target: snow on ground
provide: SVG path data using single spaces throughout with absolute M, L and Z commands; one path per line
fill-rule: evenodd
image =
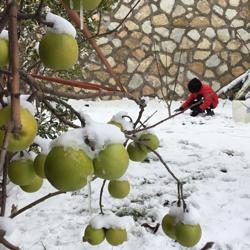
M 218 250 L 250 250 L 250 124 L 235 123 L 232 119 L 231 108 L 231 102 L 221 100 L 214 117 L 190 117 L 188 111 L 158 126 L 155 131 L 160 139 L 161 145 L 158 151 L 174 173 L 184 182 L 184 194 L 186 198 L 200 213 L 200 224 L 202 228 L 202 237 L 199 243 L 191 249 L 200 249 L 209 241 L 216 242 L 211 249 Z M 160 227 L 155 235 L 148 229 L 141 226 L 144 222 L 154 227 L 169 210 L 170 202 L 176 200 L 176 184 L 164 167 L 155 157 L 150 157 L 149 162 L 142 163 L 130 162 L 127 175 L 131 184 L 131 191 L 127 198 L 120 200 L 114 199 L 109 196 L 106 185 L 103 198 L 104 212 L 112 212 L 120 216 L 133 216 L 135 222 L 128 235 L 128 241 L 118 247 L 112 247 L 106 241 L 95 247 L 81 241 L 84 230 L 91 218 L 99 213 L 99 193 L 102 183 L 99 178 L 91 183 L 92 195 L 91 212 L 89 208 L 88 186 L 77 192 L 61 194 L 42 203 L 21 214 L 14 219 L 16 230 L 9 239 L 20 246 L 24 250 L 134 250 L 163 250 L 186 249 L 166 236 Z M 70 102 L 77 110 L 87 112 L 95 121 L 108 122 L 116 112 L 125 111 L 135 120 L 138 113 L 138 108 L 134 102 L 125 99 L 121 101 L 74 101 Z M 7 215 L 13 203 L 21 208 L 30 202 L 46 194 L 55 191 L 46 180 L 41 190 L 33 194 L 24 193 L 20 188 L 9 183 L 8 194 Z M 167 110 L 164 102 L 154 99 L 149 102 L 144 115 L 143 120 L 156 111 L 158 112 L 149 120 L 151 124 L 167 117 Z M 179 103 L 173 103 L 172 109 L 179 107 Z

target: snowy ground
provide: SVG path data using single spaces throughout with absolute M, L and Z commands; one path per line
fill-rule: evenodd
M 201 240 L 193 249 L 200 249 L 209 241 L 216 242 L 211 249 L 222 250 L 250 250 L 250 124 L 243 124 L 235 123 L 232 119 L 230 102 L 221 101 L 214 117 L 190 117 L 187 112 L 158 126 L 155 131 L 161 140 L 161 146 L 158 151 L 175 174 L 184 182 L 184 194 L 187 198 L 198 210 L 200 214 L 200 224 L 203 232 Z M 142 163 L 130 162 L 128 173 L 131 185 L 131 191 L 128 197 L 122 200 L 115 200 L 111 198 L 105 188 L 103 203 L 105 212 L 111 211 L 119 215 L 134 216 L 135 222 L 128 235 L 128 241 L 122 245 L 113 248 L 106 241 L 95 247 L 81 241 L 83 231 L 92 216 L 99 213 L 99 193 L 102 182 L 98 180 L 92 181 L 92 215 L 89 210 L 88 187 L 78 192 L 63 194 L 50 199 L 16 217 L 15 222 L 18 228 L 9 239 L 20 246 L 24 250 L 90 250 L 94 249 L 99 250 L 159 250 L 186 249 L 164 235 L 161 227 L 155 234 L 140 225 L 146 222 L 154 227 L 169 210 L 169 202 L 176 200 L 176 185 L 174 181 L 161 163 L 151 158 L 149 163 Z M 120 111 L 127 111 L 134 119 L 137 117 L 138 109 L 135 103 L 127 100 L 122 101 L 90 102 L 73 101 L 70 103 L 79 110 L 83 110 L 97 121 L 107 122 L 116 113 Z M 8 188 L 9 192 L 7 213 L 14 202 L 20 208 L 32 201 L 54 190 L 49 183 L 45 183 L 40 191 L 34 194 L 23 193 L 18 187 L 10 184 Z M 167 117 L 166 104 L 157 100 L 151 100 L 148 105 L 143 118 L 145 119 L 155 111 L 157 112 L 150 121 L 151 124 Z M 173 103 L 173 109 L 177 108 L 179 103 Z M 89 107 L 84 105 L 89 103 Z

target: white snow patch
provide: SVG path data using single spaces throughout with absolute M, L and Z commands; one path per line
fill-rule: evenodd
M 109 214 L 107 215 L 97 215 L 90 220 L 90 223 L 93 228 L 98 229 L 104 228 L 109 229 L 107 228 L 126 229 L 128 232 L 134 226 L 134 222 L 132 218 L 129 216 L 119 217 L 113 214 Z
M 13 219 L 6 217 L 0 217 L 0 230 L 4 231 L 5 232 L 5 236 L 9 236 L 10 235 L 14 232 L 15 228 L 15 224 Z
M 7 40 L 9 40 L 9 35 L 7 30 L 2 30 L 2 32 L 0 34 L 0 38 Z
M 74 37 L 75 39 L 76 35 L 76 30 L 72 24 L 68 21 L 62 17 L 54 14 L 50 12 L 49 12 L 46 17 L 46 21 L 48 22 L 52 22 L 54 24 L 52 28 L 50 26 L 48 29 L 50 32 L 57 33 L 61 34 L 64 33 L 68 34 Z
M 34 140 L 34 143 L 38 144 L 41 149 L 41 154 L 43 154 L 47 155 L 49 152 L 51 140 L 50 139 L 46 139 L 41 137 L 38 135 L 37 135 Z

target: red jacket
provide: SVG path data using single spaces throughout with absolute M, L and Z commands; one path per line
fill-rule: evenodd
M 188 97 L 184 103 L 181 107 L 185 109 L 188 107 L 191 102 L 195 99 L 197 95 L 202 95 L 204 99 L 199 108 L 204 111 L 206 109 L 211 107 L 211 104 L 214 109 L 218 104 L 218 97 L 217 95 L 210 86 L 206 84 L 202 84 L 202 85 L 201 89 L 197 92 L 195 93 L 191 93 Z

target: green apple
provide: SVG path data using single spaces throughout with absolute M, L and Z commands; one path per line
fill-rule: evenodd
M 113 120 L 112 120 L 107 123 L 110 124 L 117 126 L 121 131 L 123 128 L 122 124 Z
M 15 160 L 11 162 L 8 168 L 8 175 L 10 180 L 14 183 L 21 186 L 28 185 L 32 183 L 36 176 L 33 166 L 33 161 L 31 160 L 22 159 L 18 160 Z
M 70 8 L 72 3 L 72 8 L 75 10 L 79 11 L 80 10 L 80 6 L 81 2 L 82 1 L 83 9 L 83 10 L 90 11 L 91 11 L 97 8 L 101 2 L 103 0 L 65 0 L 64 1 Z
M 182 245 L 186 247 L 192 247 L 198 243 L 201 237 L 202 233 L 202 232 L 201 228 L 199 224 L 193 225 L 183 224 L 182 222 L 178 222 L 176 226 L 176 231 L 175 229 L 176 236 L 176 240 Z
M 163 217 L 161 225 L 163 230 L 166 235 L 175 240 L 176 240 L 176 235 L 175 231 L 176 223 L 176 218 L 174 216 L 167 214 Z
M 130 183 L 128 181 L 124 180 L 111 180 L 108 185 L 108 190 L 111 196 L 115 198 L 121 199 L 127 196 L 130 191 Z
M 83 150 L 79 149 L 75 149 L 70 147 L 56 146 L 49 152 L 45 161 L 45 165 L 44 169 L 45 171 L 45 175 L 48 180 L 53 186 L 59 190 L 64 191 L 72 191 L 77 190 L 83 187 L 87 184 L 87 177 L 93 173 L 93 162 L 89 157 Z
M 128 145 L 127 150 L 127 151 L 129 155 L 130 160 L 140 162 L 144 160 L 147 156 L 147 152 L 141 149 L 140 145 L 138 143 L 132 142 Z
M 11 133 L 8 147 L 8 151 L 13 152 L 23 150 L 30 146 L 32 143 L 36 135 L 37 131 L 37 123 L 35 119 L 28 109 L 24 108 L 21 108 L 20 113 L 21 127 L 20 131 L 18 135 Z M 11 110 L 10 106 L 9 106 L 2 108 L 0 111 L 0 127 L 1 127 L 8 124 L 11 119 Z M 2 145 L 4 137 L 4 131 L 0 129 L 0 146 Z
M 98 156 L 94 159 L 94 174 L 98 177 L 109 180 L 111 180 L 119 178 L 124 175 L 128 167 L 129 159 L 128 153 L 123 145 L 124 144 L 108 144 L 103 150 L 99 152 Z
M 99 229 L 96 229 L 94 228 L 90 225 L 88 225 L 85 230 L 83 238 L 83 241 L 87 241 L 89 244 L 93 245 L 97 245 L 101 243 L 105 238 L 105 232 L 103 228 Z
M 107 228 L 106 235 L 106 239 L 110 245 L 115 246 L 122 244 L 123 242 L 127 240 L 127 233 L 125 229 L 115 228 L 109 228 L 108 230 Z
M 8 40 L 4 39 L 5 38 L 0 38 L 0 66 L 4 66 L 8 64 L 9 60 L 9 49 Z
M 46 178 L 45 174 L 44 169 L 45 162 L 47 155 L 43 154 L 38 154 L 35 159 L 34 162 L 34 169 L 37 175 L 41 177 L 42 178 Z
M 139 138 L 139 140 L 140 140 L 146 144 L 148 146 L 154 150 L 156 150 L 159 146 L 160 143 L 158 137 L 155 135 L 151 133 L 144 133 L 146 134 L 142 134 Z M 140 145 L 141 150 L 145 151 L 146 152 L 150 152 L 150 151 L 145 145 L 141 144 Z
M 46 67 L 57 70 L 64 70 L 72 68 L 75 63 L 77 62 L 78 56 L 78 45 L 74 37 L 68 34 L 62 34 L 47 32 L 43 37 L 39 45 L 39 55 L 41 59 L 41 60 Z
M 20 186 L 21 189 L 26 192 L 31 193 L 38 191 L 41 187 L 43 183 L 43 178 L 39 177 L 41 176 L 36 175 L 34 179 L 30 184 L 22 186 Z

